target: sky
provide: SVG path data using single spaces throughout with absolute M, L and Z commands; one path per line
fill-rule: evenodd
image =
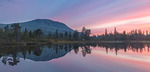
M 0 0 L 0 23 L 6 24 L 11 23 L 21 22 L 30 21 L 36 19 L 52 19 L 50 20 L 58 21 L 64 23 L 68 26 L 75 30 L 77 30 L 81 31 L 82 29 L 82 27 L 87 27 L 85 28 L 91 29 L 93 35 L 102 34 L 103 34 L 106 28 L 107 28 L 108 32 L 113 32 L 114 27 L 116 27 L 118 32 L 123 32 L 124 30 L 128 32 L 134 29 L 140 29 L 144 31 L 148 30 L 149 32 L 150 30 L 150 0 Z

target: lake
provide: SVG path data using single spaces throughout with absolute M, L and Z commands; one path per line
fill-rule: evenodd
M 29 46 L 18 46 L 12 45 L 10 46 L 6 45 L 0 46 L 0 72 L 150 72 L 150 44 L 136 43 L 129 44 L 125 43 L 89 43 L 83 44 L 85 43 L 81 44 L 53 44 L 49 45 Z

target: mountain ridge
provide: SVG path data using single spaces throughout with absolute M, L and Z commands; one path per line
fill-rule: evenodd
M 29 32 L 30 30 L 33 31 L 37 29 L 41 29 L 42 30 L 44 35 L 48 35 L 50 33 L 55 33 L 58 28 L 58 32 L 61 33 L 69 32 L 73 33 L 75 31 L 69 27 L 65 24 L 57 21 L 55 21 L 48 19 L 36 19 L 34 20 L 33 20 L 25 22 L 20 22 L 19 24 L 21 27 L 21 31 L 24 31 L 25 29 L 26 28 Z M 9 25 L 10 28 L 13 23 L 10 24 L 0 24 L 0 28 L 3 28 L 7 25 Z

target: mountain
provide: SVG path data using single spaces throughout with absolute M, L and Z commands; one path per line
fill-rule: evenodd
M 56 52 L 57 47 L 56 49 L 45 47 L 43 48 L 42 49 L 42 53 L 38 56 L 36 56 L 32 51 L 30 55 L 27 51 L 26 55 L 26 59 L 29 59 L 35 61 L 47 61 L 58 58 L 65 56 L 69 51 L 70 53 L 69 49 L 67 52 L 64 48 L 62 49 L 58 49 L 58 52 Z M 23 53 L 18 53 L 18 55 L 17 56 L 21 58 L 23 58 L 25 57 L 21 54 Z M 72 51 L 72 48 L 71 49 Z
M 63 33 L 67 31 L 68 32 L 74 33 L 73 32 L 75 31 L 73 30 L 63 23 L 55 21 L 54 21 L 47 19 L 37 19 L 35 20 L 34 20 L 26 22 L 19 23 L 19 24 L 21 27 L 21 31 L 24 31 L 26 27 L 29 32 L 30 30 L 33 31 L 37 29 L 41 29 L 42 30 L 44 35 L 48 35 L 50 33 L 55 33 L 57 28 L 59 33 Z M 0 24 L 0 28 L 4 28 L 6 25 L 10 25 L 8 26 L 11 27 L 11 24 Z

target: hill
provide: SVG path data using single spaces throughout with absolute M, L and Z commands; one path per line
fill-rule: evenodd
M 60 22 L 54 21 L 47 19 L 38 19 L 34 20 L 26 22 L 19 23 L 19 24 L 21 27 L 21 31 L 24 31 L 26 27 L 29 32 L 30 30 L 33 31 L 37 29 L 41 29 L 42 30 L 44 35 L 48 35 L 50 33 L 55 33 L 57 28 L 59 33 L 63 33 L 67 31 L 68 32 L 69 32 L 73 33 L 74 31 L 74 30 L 70 28 L 66 25 L 65 24 Z M 4 28 L 6 25 L 10 25 L 8 26 L 11 27 L 11 24 L 0 24 L 0 28 Z M 13 22 L 12 24 L 14 24 Z

